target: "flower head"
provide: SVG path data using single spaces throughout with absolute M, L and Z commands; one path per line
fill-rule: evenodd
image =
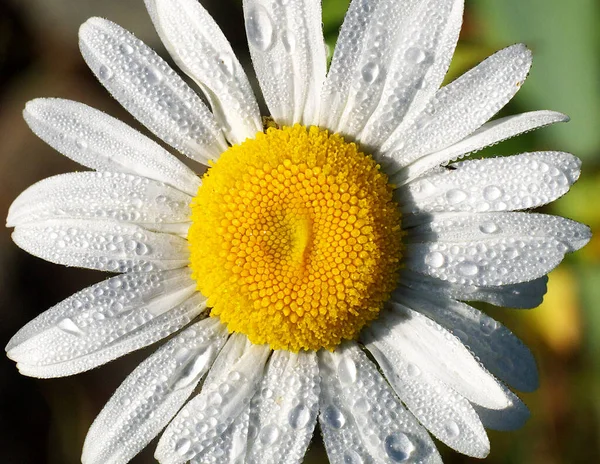
M 105 114 L 72 100 L 40 99 L 28 103 L 23 115 L 34 132 L 62 153 L 95 171 L 54 176 L 27 189 L 12 205 L 7 222 L 19 247 L 55 263 L 120 273 L 66 299 L 22 328 L 6 348 L 26 376 L 55 377 L 81 372 L 173 335 L 126 379 L 92 425 L 83 450 L 83 463 L 126 463 L 166 427 L 155 454 L 160 463 L 207 462 L 300 463 L 318 419 L 331 462 L 441 462 L 429 433 L 461 453 L 481 458 L 490 451 L 485 427 L 506 430 L 521 426 L 529 412 L 509 387 L 528 392 L 538 385 L 533 355 L 507 328 L 464 302 L 475 301 L 524 308 L 538 305 L 545 291 L 546 274 L 591 237 L 587 227 L 564 218 L 518 211 L 543 205 L 564 194 L 579 176 L 580 161 L 565 152 L 542 152 L 448 163 L 520 133 L 567 119 L 563 114 L 543 110 L 489 121 L 513 96 L 525 80 L 532 54 L 521 44 L 500 51 L 452 83 L 440 88 L 456 43 L 462 19 L 463 0 L 352 0 L 327 72 L 318 0 L 244 0 L 245 23 L 253 64 L 271 117 L 262 119 L 246 75 L 218 26 L 196 0 L 145 0 L 157 30 L 173 59 L 200 87 L 208 106 L 160 57 L 132 35 L 107 19 L 91 18 L 80 29 L 80 47 L 86 62 L 110 93 L 160 140 L 208 168 L 201 178 L 153 140 Z

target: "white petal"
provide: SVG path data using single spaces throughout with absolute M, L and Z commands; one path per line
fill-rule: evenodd
M 409 127 L 399 127 L 384 145 L 381 150 L 392 162 L 397 169 L 403 167 L 424 155 L 454 144 L 475 131 L 503 107 L 516 93 L 526 78 L 531 62 L 531 52 L 523 45 L 519 44 L 507 48 L 496 53 L 455 81 L 439 90 L 433 97 L 422 112 Z
M 547 290 L 547 275 L 532 281 L 500 286 L 478 286 L 455 283 L 444 281 L 407 270 L 403 270 L 400 280 L 401 284 L 416 291 L 464 301 L 483 301 L 493 305 L 514 308 L 530 309 L 540 305 Z
M 208 160 L 217 158 L 227 147 L 222 131 L 211 113 L 195 92 L 151 49 L 123 28 L 107 20 L 99 18 L 91 18 L 80 27 L 79 35 L 81 52 L 88 65 L 100 81 L 119 102 L 137 119 L 160 138 L 181 152 L 198 161 L 206 164 Z
M 463 454 L 480 458 L 485 457 L 489 452 L 489 440 L 479 418 L 468 401 L 418 366 L 407 362 L 382 330 L 372 329 L 378 325 L 375 323 L 363 332 L 363 339 L 366 347 L 374 357 L 389 383 L 408 408 L 417 418 L 434 436 L 447 445 Z
M 391 303 L 387 309 L 380 315 L 381 324 L 377 324 L 377 333 L 380 337 L 386 328 L 390 333 L 386 336 L 386 340 L 393 341 L 394 346 L 406 362 L 411 363 L 428 372 L 471 402 L 492 409 L 503 409 L 510 405 L 510 401 L 501 385 L 473 357 L 459 339 L 451 334 L 445 329 L 428 318 L 402 305 Z
M 134 273 L 117 276 L 82 290 L 43 313 L 23 327 L 11 340 L 7 347 L 9 357 L 17 362 L 22 373 L 38 377 L 55 377 L 69 375 L 88 370 L 159 340 L 180 329 L 205 309 L 205 298 L 195 291 L 195 282 L 191 279 L 189 269 L 154 273 Z
M 507 396 L 511 399 L 511 404 L 506 408 L 499 410 L 495 410 L 487 409 L 475 404 L 473 406 L 480 418 L 484 427 L 495 430 L 510 431 L 518 429 L 522 427 L 528 419 L 530 415 L 528 408 L 518 397 L 507 388 L 503 387 Z
M 194 398 L 182 409 L 165 430 L 160 440 L 154 457 L 163 464 L 183 463 L 202 453 L 214 442 L 220 442 L 219 435 L 226 431 L 243 412 L 247 411 L 248 404 L 262 379 L 265 362 L 271 351 L 267 346 L 252 345 L 244 335 L 234 334 L 221 352 L 203 385 L 201 393 Z M 243 443 L 242 453 L 245 449 L 245 443 Z
M 389 385 L 366 356 L 355 343 L 349 342 L 336 348 L 334 352 L 322 350 L 318 353 L 321 378 L 321 409 L 319 420 L 328 456 L 332 464 L 339 464 L 351 462 L 402 462 L 441 463 L 441 459 L 431 439 L 427 433 L 397 399 Z
M 371 103 L 361 104 L 347 122 L 351 128 L 356 125 L 350 121 L 356 116 L 365 121 L 363 111 L 368 108 L 374 109 L 366 125 L 358 137 L 363 145 L 378 149 L 401 123 L 406 125 L 412 114 L 418 114 L 438 89 L 446 72 L 457 41 L 462 21 L 464 0 L 426 0 L 419 3 L 404 24 L 395 26 L 400 31 L 392 50 L 377 56 L 384 84 L 379 96 Z M 366 89 L 365 97 L 373 91 L 370 87 Z
M 68 220 L 54 219 L 39 223 L 25 225 L 16 227 L 12 235 L 14 242 L 21 248 L 33 255 L 57 264 L 114 272 L 149 271 L 181 268 L 188 265 L 189 261 L 188 243 L 184 238 L 169 234 L 152 232 L 135 225 L 112 221 Z
M 398 26 L 411 18 L 411 12 L 415 9 L 416 0 L 411 0 L 399 2 L 394 0 L 366 1 L 353 0 L 350 4 L 339 35 L 330 68 L 322 90 L 320 125 L 336 132 L 341 132 L 346 135 L 357 136 L 359 131 L 349 132 L 351 119 L 346 123 L 346 114 L 360 107 L 361 102 L 355 99 L 366 90 L 379 97 L 385 78 L 385 73 L 379 74 L 383 64 L 381 60 L 392 56 L 393 47 L 402 28 Z M 360 131 L 374 107 L 367 110 L 357 122 Z M 376 104 L 378 100 L 363 103 L 368 106 Z M 376 57 L 378 62 L 368 62 Z
M 405 289 L 397 300 L 403 304 L 426 315 L 447 328 L 455 335 L 459 337 L 481 361 L 490 372 L 516 389 L 522 391 L 534 391 L 538 386 L 538 375 L 535 361 L 531 352 L 514 334 L 503 325 L 469 305 L 449 299 L 434 298 L 430 300 L 424 295 Z
M 395 193 L 403 213 L 428 212 L 432 213 L 450 211 L 471 212 L 517 210 L 537 207 L 553 201 L 566 193 L 579 176 L 581 163 L 579 159 L 567 153 L 557 152 L 536 152 L 512 156 L 465 161 L 450 166 L 451 169 L 446 169 L 426 175 L 399 189 Z
M 14 201 L 9 210 L 7 221 L 7 227 L 19 226 L 31 223 L 39 223 L 49 219 L 108 219 L 140 225 L 150 230 L 157 231 L 179 228 L 185 230 L 191 214 L 189 206 L 192 197 L 160 182 L 129 174 L 106 172 L 80 172 L 60 175 L 45 179 L 28 188 Z
M 189 461 L 190 464 L 239 464 L 245 462 L 244 457 L 246 453 L 249 429 L 249 405 L 244 405 L 236 418 L 230 426 L 221 434 L 217 434 L 210 442 L 204 450 Z
M 546 274 L 560 263 L 567 252 L 572 252 L 584 246 L 590 239 L 591 233 L 588 227 L 564 218 L 539 214 L 521 213 L 448 214 L 427 215 L 427 222 L 408 230 L 406 254 L 406 266 L 414 271 L 454 283 L 481 286 L 498 286 L 533 280 Z
M 320 378 L 315 352 L 303 352 L 295 353 L 279 350 L 274 352 L 268 364 L 265 377 L 260 388 L 252 402 L 250 418 L 250 437 L 246 459 L 246 463 L 263 464 L 278 464 L 282 462 L 292 464 L 301 462 L 311 439 L 316 422 L 318 410 Z
M 157 144 L 122 122 L 88 106 L 74 101 L 47 98 L 28 101 L 24 111 L 24 118 L 30 127 L 41 139 L 66 156 L 87 167 L 97 170 L 131 173 L 163 182 L 191 195 L 195 195 L 200 185 L 200 180 L 190 169 Z
M 501 118 L 488 122 L 463 140 L 442 150 L 434 152 L 418 159 L 391 177 L 391 182 L 397 185 L 402 185 L 414 179 L 423 173 L 437 166 L 462 157 L 469 153 L 472 153 L 523 133 L 539 128 L 560 122 L 569 122 L 568 116 L 557 112 L 549 111 L 535 111 Z
M 180 68 L 196 81 L 205 94 L 219 123 L 231 143 L 240 143 L 262 130 L 262 124 L 257 103 L 245 73 L 223 33 L 201 4 L 195 0 L 145 0 L 155 26 L 165 46 Z
M 244 0 L 245 25 L 253 63 L 266 102 L 272 116 L 278 124 L 290 126 L 295 123 L 310 125 L 317 125 L 321 88 L 325 78 L 326 68 L 325 47 L 321 23 L 321 6 L 319 0 L 292 0 L 285 2 L 273 2 L 269 0 Z
M 217 318 L 208 318 L 191 326 L 179 334 L 139 365 L 125 380 L 119 387 L 95 420 L 87 434 L 81 459 L 84 464 L 115 464 L 128 462 L 155 437 L 177 412 L 191 394 L 208 370 L 227 338 L 227 331 Z

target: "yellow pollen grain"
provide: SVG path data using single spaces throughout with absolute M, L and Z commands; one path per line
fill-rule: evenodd
M 402 252 L 400 214 L 392 198 L 392 188 L 376 162 L 340 136 L 318 128 L 297 126 L 280 128 L 272 127 L 239 145 L 230 147 L 207 172 L 192 204 L 192 223 L 188 236 L 191 251 L 190 266 L 199 291 L 207 296 L 212 316 L 220 318 L 230 332 L 243 332 L 254 344 L 269 344 L 272 349 L 301 350 L 333 349 L 344 339 L 354 339 L 364 325 L 375 318 L 396 285 Z

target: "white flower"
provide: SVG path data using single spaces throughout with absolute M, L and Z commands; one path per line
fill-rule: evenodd
M 528 416 L 527 408 L 506 385 L 521 391 L 535 390 L 538 381 L 533 355 L 508 329 L 462 301 L 482 301 L 502 306 L 529 308 L 540 304 L 548 272 L 590 239 L 589 228 L 563 218 L 515 211 L 538 207 L 563 195 L 579 176 L 580 161 L 567 153 L 545 152 L 445 164 L 520 133 L 569 119 L 560 113 L 540 111 L 489 121 L 516 93 L 528 73 L 532 54 L 520 44 L 500 51 L 457 80 L 439 89 L 457 41 L 462 18 L 463 0 L 352 0 L 327 76 L 319 0 L 244 0 L 246 27 L 254 67 L 273 121 L 266 132 L 248 80 L 225 37 L 200 4 L 193 0 L 145 0 L 154 23 L 173 60 L 201 87 L 212 111 L 159 56 L 125 30 L 105 19 L 92 18 L 80 28 L 80 46 L 86 62 L 111 94 L 157 137 L 199 163 L 215 163 L 202 180 L 154 141 L 105 114 L 76 102 L 44 98 L 27 103 L 24 116 L 35 133 L 62 153 L 97 172 L 72 173 L 49 178 L 29 188 L 12 204 L 7 221 L 18 246 L 51 262 L 122 273 L 69 297 L 31 322 L 15 335 L 6 349 L 24 375 L 55 377 L 83 372 L 180 331 L 127 378 L 92 425 L 81 458 L 84 463 L 126 463 L 166 426 L 155 455 L 161 463 L 211 462 L 296 463 L 301 462 L 318 418 L 331 462 L 441 462 L 428 432 L 460 453 L 483 458 L 490 450 L 484 427 L 507 430 L 521 426 Z M 388 177 L 361 150 L 373 155 Z

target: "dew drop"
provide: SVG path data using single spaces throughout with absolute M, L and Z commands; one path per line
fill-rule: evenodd
M 77 147 L 83 150 L 84 148 L 85 150 L 88 146 L 88 144 L 85 140 L 81 139 L 77 139 L 76 142 Z
M 480 317 L 480 328 L 481 332 L 485 335 L 490 335 L 499 328 L 499 323 L 489 316 L 482 314 Z
M 503 253 L 504 257 L 508 259 L 514 259 L 518 257 L 519 255 L 519 253 L 517 249 L 510 247 L 509 247 L 505 249 Z
M 495 223 L 491 221 L 489 221 L 482 223 L 479 227 L 480 231 L 486 234 L 493 234 L 498 232 L 499 228 L 496 223 Z
M 145 72 L 147 81 L 152 85 L 155 85 L 159 83 L 163 80 L 163 74 L 157 69 L 153 67 L 149 66 L 145 68 Z
M 342 384 L 350 384 L 355 382 L 357 377 L 357 370 L 355 362 L 349 357 L 344 357 L 338 365 L 338 378 Z
M 362 397 L 359 397 L 355 402 L 353 406 L 354 411 L 359 412 L 357 413 L 363 414 L 369 411 L 370 410 L 370 406 L 366 398 Z
M 308 423 L 310 418 L 310 412 L 308 407 L 304 404 L 300 403 L 293 408 L 290 412 L 288 418 L 290 426 L 295 429 L 301 429 L 305 427 Z
M 421 373 L 421 371 L 417 365 L 410 363 L 412 364 L 408 364 L 407 369 L 408 375 L 412 377 L 418 377 Z
M 233 57 L 229 54 L 224 53 L 219 55 L 218 60 L 218 66 L 225 74 L 229 76 L 233 76 L 235 72 L 234 63 Z
M 446 433 L 449 438 L 455 438 L 459 436 L 460 434 L 460 429 L 458 425 L 455 421 L 451 420 L 450 420 L 444 424 L 444 429 Z
M 269 424 L 262 429 L 259 435 L 259 438 L 262 443 L 266 445 L 270 445 L 274 443 L 279 438 L 280 432 L 278 426 L 274 424 Z
M 324 417 L 326 422 L 332 427 L 336 429 L 341 429 L 345 425 L 346 419 L 342 412 L 336 407 L 332 405 L 329 405 L 324 412 Z
M 186 438 L 182 438 L 176 443 L 175 448 L 176 453 L 182 456 L 184 455 L 190 450 L 191 446 L 191 442 L 190 440 Z
M 503 192 L 499 187 L 495 186 L 489 186 L 484 189 L 483 194 L 484 198 L 488 201 L 493 201 L 498 199 L 502 196 Z
M 454 205 L 462 202 L 467 198 L 467 194 L 463 191 L 459 189 L 452 189 L 452 190 L 447 191 L 446 196 L 448 203 Z
M 282 38 L 281 38 L 284 49 L 289 53 L 293 53 L 295 51 L 296 45 L 296 38 L 291 32 L 287 31 L 282 34 Z
M 478 274 L 479 270 L 478 266 L 474 263 L 470 261 L 465 261 L 461 263 L 460 263 L 457 268 L 459 273 L 465 276 L 474 276 Z
M 103 80 L 107 80 L 111 79 L 113 75 L 113 71 L 108 67 L 104 65 L 101 65 L 98 71 L 99 78 Z
M 81 329 L 71 318 L 65 318 L 58 322 L 57 327 L 63 331 L 69 334 L 74 335 L 79 337 L 85 334 Z
M 422 63 L 427 58 L 427 54 L 421 49 L 416 47 L 412 47 L 407 49 L 404 56 L 405 60 L 411 63 L 418 64 Z
M 439 252 L 436 251 L 429 254 L 425 257 L 425 263 L 430 266 L 434 268 L 439 268 L 443 266 L 445 262 L 445 259 L 443 254 Z
M 249 43 L 260 50 L 265 51 L 272 45 L 274 37 L 274 30 L 273 23 L 268 13 L 265 8 L 259 5 L 255 5 L 249 12 L 245 20 L 247 34 Z
M 343 456 L 343 463 L 346 464 L 363 464 L 364 462 L 360 455 L 355 451 L 353 450 L 346 450 Z
M 210 345 L 208 348 L 195 356 L 191 357 L 184 366 L 180 373 L 179 377 L 173 386 L 173 390 L 179 390 L 196 384 L 200 379 L 213 357 L 214 348 Z
M 122 54 L 129 55 L 133 53 L 134 52 L 134 48 L 129 44 L 125 43 L 121 43 L 123 44 L 120 44 L 119 49 Z
M 416 448 L 407 435 L 401 432 L 397 432 L 387 436 L 384 441 L 384 448 L 389 458 L 394 462 L 405 462 L 409 460 Z
M 367 83 L 373 83 L 377 78 L 379 74 L 380 69 L 378 64 L 373 62 L 369 62 L 362 67 L 361 73 L 362 79 Z

